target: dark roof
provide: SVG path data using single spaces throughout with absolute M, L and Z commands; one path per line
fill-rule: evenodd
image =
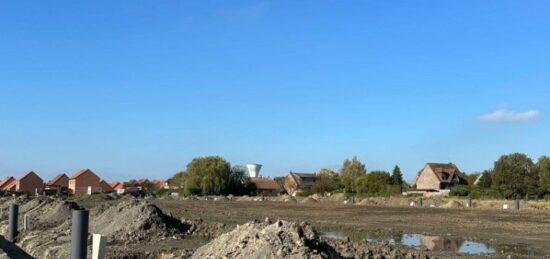
M 64 177 L 68 177 L 67 178 L 69 177 L 64 173 L 63 173 L 56 175 L 56 176 L 46 184 L 51 185 L 53 185 L 62 178 Z
M 455 164 L 451 163 L 426 163 L 435 174 L 438 178 L 439 181 L 445 183 L 450 183 L 455 177 L 456 176 L 460 178 L 465 181 L 466 179 L 463 173 L 461 173 L 457 166 Z
M 279 188 L 279 186 L 276 181 L 272 180 L 273 179 L 261 178 L 248 178 L 247 181 L 255 186 L 256 189 L 261 190 L 278 190 Z
M 311 173 L 300 173 L 290 172 L 290 174 L 294 179 L 300 188 L 301 187 L 310 187 L 314 185 L 318 178 L 317 174 Z

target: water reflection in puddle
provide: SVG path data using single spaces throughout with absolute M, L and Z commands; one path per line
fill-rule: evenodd
M 442 251 L 448 251 L 467 254 L 491 254 L 497 252 L 494 248 L 486 244 L 467 240 L 451 239 L 446 237 L 438 236 L 433 236 L 417 234 L 406 234 L 392 235 L 392 237 L 373 237 L 365 233 L 361 239 L 357 235 L 353 236 L 350 236 L 337 231 L 332 232 L 326 232 L 322 235 L 329 238 L 338 238 L 349 237 L 353 240 L 365 240 L 372 242 L 382 242 L 397 245 L 401 245 L 411 247 L 417 249 L 441 252 Z

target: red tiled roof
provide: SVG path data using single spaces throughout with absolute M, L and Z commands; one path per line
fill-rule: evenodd
M 278 190 L 279 188 L 277 182 L 271 179 L 261 178 L 249 178 L 248 181 L 248 183 L 255 185 L 256 189 L 261 190 Z
M 116 187 L 121 184 L 120 182 L 116 181 L 111 183 L 110 182 L 110 186 L 113 188 L 117 188 Z
M 13 181 L 15 181 L 15 178 L 11 176 L 9 176 L 5 178 L 6 179 L 2 181 L 0 185 L 0 189 L 3 189 Z
M 14 191 L 16 186 L 18 182 L 19 181 L 14 180 L 12 181 L 2 189 L 7 190 L 8 190 L 8 191 L 13 189 Z

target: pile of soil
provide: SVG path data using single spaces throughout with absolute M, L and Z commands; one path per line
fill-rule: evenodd
M 315 229 L 305 222 L 299 223 L 284 221 L 270 222 L 267 218 L 265 222 L 253 221 L 237 227 L 232 231 L 222 235 L 196 250 L 191 258 L 388 258 L 428 258 L 416 252 L 402 252 L 388 245 L 372 245 L 365 242 L 358 244 L 343 240 L 337 240 L 321 239 Z
M 65 201 L 58 199 L 53 199 L 43 203 L 40 208 L 29 213 L 29 216 L 31 220 L 31 229 L 45 229 L 52 228 L 70 220 L 72 214 L 72 210 L 81 208 L 77 204 L 73 202 Z
M 134 243 L 146 240 L 157 240 L 169 237 L 176 238 L 180 238 L 189 230 L 190 226 L 165 214 L 156 206 L 141 200 L 129 200 L 110 207 L 98 214 L 91 215 L 90 220 L 90 232 L 106 235 L 110 243 Z

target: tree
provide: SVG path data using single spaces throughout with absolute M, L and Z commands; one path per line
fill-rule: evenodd
M 497 190 L 506 198 L 513 198 L 518 195 L 532 194 L 537 192 L 538 178 L 533 161 L 525 154 L 517 153 L 501 156 L 495 163 L 492 181 Z
M 340 188 L 339 179 L 337 174 L 333 171 L 325 168 L 326 169 L 321 169 L 318 174 L 318 178 L 316 182 L 312 188 L 313 192 L 321 194 L 323 194 L 327 192 L 331 192 L 335 190 Z
M 169 185 L 178 188 L 183 188 L 186 174 L 184 171 L 182 171 L 177 173 L 174 176 L 168 180 Z
M 187 175 L 184 187 L 184 192 L 188 195 L 193 194 L 214 195 L 227 194 L 230 189 L 232 173 L 230 163 L 218 156 L 210 156 L 195 158 L 187 165 Z
M 391 179 L 391 184 L 396 185 L 397 185 L 401 186 L 403 183 L 403 177 L 400 169 L 399 166 L 396 165 L 393 170 L 392 172 Z
M 480 176 L 481 178 L 479 179 L 478 186 L 482 188 L 490 188 L 492 185 L 492 180 L 493 170 L 486 170 L 482 172 Z
M 549 194 L 550 192 L 550 157 L 546 156 L 541 156 L 538 160 L 538 161 L 536 165 L 536 169 L 539 176 L 539 184 L 541 191 L 545 194 Z
M 341 182 L 346 192 L 354 192 L 355 183 L 356 179 L 361 176 L 366 175 L 367 171 L 365 165 L 358 160 L 355 155 L 351 160 L 348 159 L 344 160 L 343 165 L 340 172 L 340 176 Z
M 228 193 L 231 193 L 236 195 L 240 195 L 245 194 L 246 190 L 246 188 L 243 183 L 246 177 L 246 169 L 245 167 L 241 165 L 236 165 L 238 166 L 233 166 L 231 170 L 230 180 Z
M 468 185 L 474 185 L 474 184 L 477 179 L 481 174 L 482 173 L 471 173 L 466 175 L 467 179 Z
M 272 179 L 276 182 L 277 182 L 279 188 L 278 192 L 281 193 L 283 193 L 285 191 L 284 187 L 284 183 L 286 179 L 286 177 L 284 176 L 277 176 L 279 177 L 275 177 Z
M 356 182 L 356 188 L 357 192 L 362 193 L 373 195 L 385 193 L 391 181 L 391 177 L 389 173 L 385 171 L 374 171 L 366 175 L 359 177 Z

